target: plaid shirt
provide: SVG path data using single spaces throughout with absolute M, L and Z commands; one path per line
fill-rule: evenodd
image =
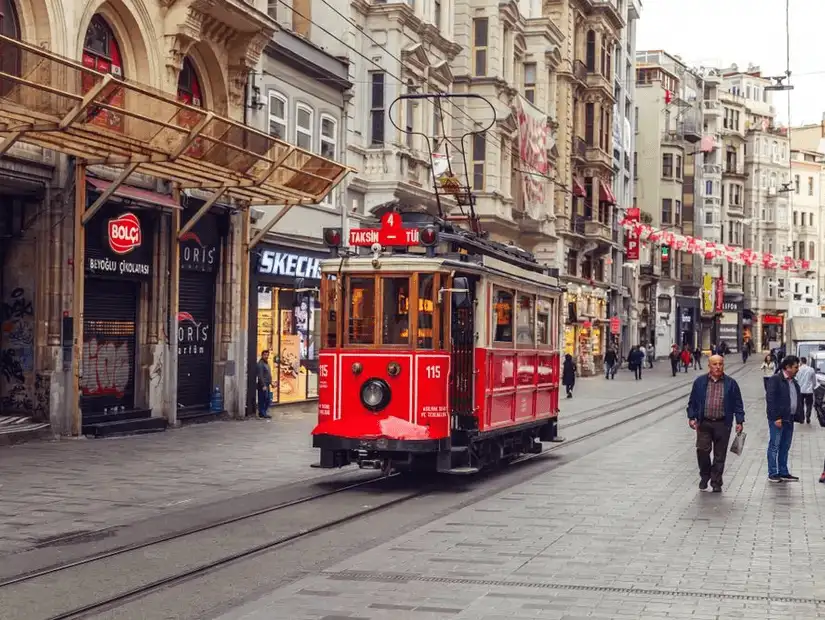
M 723 377 L 716 380 L 709 378 L 707 390 L 704 417 L 709 420 L 720 420 L 725 417 L 724 404 L 724 381 Z

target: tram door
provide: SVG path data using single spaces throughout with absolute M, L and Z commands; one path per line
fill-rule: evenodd
M 468 431 L 477 429 L 477 422 L 474 414 L 473 399 L 474 349 L 475 340 L 473 292 L 473 284 L 467 277 L 454 277 L 453 282 L 451 317 L 451 373 L 450 390 L 451 426 L 453 430 Z

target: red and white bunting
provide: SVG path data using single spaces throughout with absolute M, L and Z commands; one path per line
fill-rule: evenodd
M 702 256 L 708 259 L 723 259 L 731 263 L 743 264 L 749 266 L 757 265 L 767 269 L 780 269 L 788 271 L 806 271 L 811 269 L 811 261 L 796 259 L 789 256 L 779 256 L 769 253 L 761 253 L 748 248 L 741 248 L 667 231 L 660 230 L 631 218 L 625 218 L 619 223 L 640 243 L 656 243 L 669 246 L 675 250 L 682 251 Z

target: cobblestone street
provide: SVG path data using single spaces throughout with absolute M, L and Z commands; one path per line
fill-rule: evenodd
M 555 620 L 717 619 L 778 620 L 825 618 L 825 509 L 825 486 L 817 483 L 825 450 L 825 433 L 816 425 L 797 427 L 790 458 L 791 472 L 802 477 L 800 483 L 767 484 L 765 449 L 767 434 L 761 378 L 754 366 L 740 381 L 746 401 L 748 436 L 743 456 L 729 454 L 723 494 L 700 493 L 692 431 L 687 426 L 683 410 L 631 437 L 569 463 L 535 479 L 356 556 L 317 575 L 310 576 L 222 616 L 221 620 L 359 620 L 406 619 L 506 620 L 536 618 Z
M 0 449 L 0 554 L 21 550 L 56 537 L 96 531 L 284 485 L 321 476 L 335 475 L 329 470 L 312 469 L 310 465 L 318 459 L 309 435 L 316 419 L 315 402 L 297 408 L 273 409 L 273 421 L 251 420 L 243 422 L 223 421 L 184 427 L 164 433 L 99 440 L 71 440 L 29 443 Z M 602 408 L 647 390 L 657 393 L 665 386 L 685 383 L 694 373 L 673 378 L 660 362 L 654 371 L 647 371 L 644 380 L 638 383 L 627 370 L 620 371 L 612 382 L 599 377 L 578 380 L 573 400 L 562 400 L 562 419 L 587 411 Z

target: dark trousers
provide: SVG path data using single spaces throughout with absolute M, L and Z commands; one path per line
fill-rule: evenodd
M 674 360 L 675 359 L 671 359 L 671 364 L 672 372 L 673 376 L 676 376 L 678 369 L 679 363 L 680 363 L 678 359 Z
M 693 361 L 693 365 L 694 369 L 698 369 L 701 370 L 702 368 L 701 363 L 701 359 L 698 357 L 694 357 Z
M 723 472 L 732 428 L 723 420 L 704 420 L 698 425 L 696 443 L 697 457 L 700 473 L 700 477 L 704 480 L 710 480 L 712 487 L 721 487 L 723 483 Z M 711 461 L 711 452 L 713 452 L 713 461 Z
M 810 423 L 812 408 L 813 406 L 814 396 L 811 392 L 810 394 L 802 393 L 802 401 L 804 408 L 806 421 Z
M 642 364 L 640 363 L 634 367 L 634 373 L 635 379 L 640 380 L 642 377 Z
M 257 391 L 258 410 L 258 414 L 262 417 L 268 416 L 268 409 L 271 403 L 271 393 L 268 388 L 258 388 Z

